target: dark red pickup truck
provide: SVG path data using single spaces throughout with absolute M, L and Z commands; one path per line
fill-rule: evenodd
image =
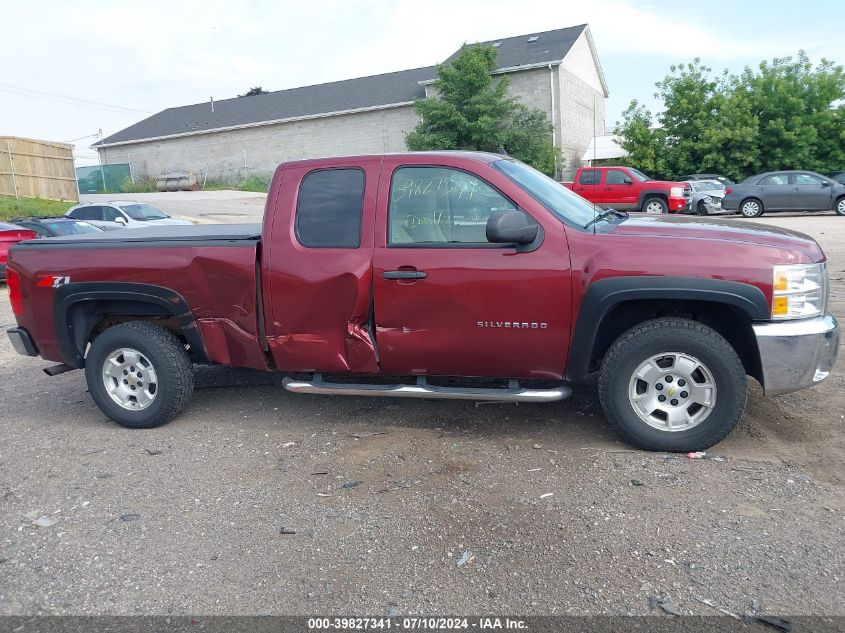
M 679 182 L 653 180 L 634 168 L 619 166 L 580 167 L 576 172 L 574 182 L 566 182 L 560 183 L 565 187 L 572 190 L 587 200 L 601 207 L 627 211 L 637 211 L 649 213 L 671 213 L 689 211 L 692 191 L 689 185 Z
M 17 351 L 61 363 L 46 369 L 48 375 L 84 367 L 91 396 L 107 416 L 127 427 L 152 427 L 169 421 L 187 403 L 193 388 L 192 363 L 225 364 L 287 373 L 284 385 L 291 392 L 534 402 L 558 401 L 597 370 L 599 396 L 609 421 L 627 441 L 646 449 L 680 451 L 703 449 L 723 439 L 739 421 L 746 401 L 746 375 L 754 376 L 769 394 L 806 388 L 824 379 L 833 367 L 839 336 L 837 320 L 826 313 L 828 281 L 824 253 L 810 237 L 774 228 L 728 221 L 602 212 L 550 179 L 514 160 L 484 153 L 441 152 L 349 157 L 285 163 L 275 171 L 262 224 L 154 228 L 28 241 L 12 248 L 8 266 L 10 298 L 18 326 L 7 330 Z

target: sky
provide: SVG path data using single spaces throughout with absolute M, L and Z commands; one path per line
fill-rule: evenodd
M 803 48 L 815 62 L 823 58 L 845 63 L 845 40 L 841 36 L 841 1 L 685 1 L 567 0 L 318 0 L 314 2 L 202 0 L 128 2 L 124 0 L 40 0 L 36 1 L 0 0 L 3 27 L 0 47 L 0 134 L 74 143 L 77 165 L 96 163 L 96 152 L 90 148 L 100 129 L 106 137 L 164 108 L 233 97 L 255 86 L 276 90 L 432 65 L 445 59 L 465 42 L 484 41 L 589 23 L 609 89 L 607 123 L 612 126 L 633 98 L 659 110 L 654 84 L 667 74 L 671 65 L 699 58 L 714 69 L 737 71 L 766 59 L 791 55 Z

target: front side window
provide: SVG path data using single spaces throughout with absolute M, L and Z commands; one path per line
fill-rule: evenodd
M 630 177 L 624 172 L 620 170 L 615 169 L 611 169 L 607 171 L 606 177 L 605 184 L 609 185 L 616 184 L 626 184 L 626 179 Z
M 601 179 L 601 172 L 598 170 L 583 170 L 579 177 L 579 184 L 584 185 L 590 185 L 599 184 Z
M 491 214 L 497 211 L 516 210 L 516 205 L 492 187 L 474 175 L 459 170 L 442 167 L 400 167 L 394 173 L 391 185 L 389 212 L 389 245 L 403 245 L 486 244 L 486 224 Z
M 304 246 L 314 248 L 359 248 L 361 241 L 361 229 L 365 180 L 364 172 L 357 168 L 344 168 L 313 171 L 306 175 L 301 182 L 298 197 L 295 224 L 295 230 L 298 241 Z
M 824 181 L 820 178 L 810 174 L 800 173 L 794 175 L 794 184 L 799 185 L 813 185 L 820 186 Z
M 103 207 L 104 212 L 103 217 L 105 221 L 112 222 L 116 222 L 117 218 L 122 217 L 119 211 L 113 207 Z

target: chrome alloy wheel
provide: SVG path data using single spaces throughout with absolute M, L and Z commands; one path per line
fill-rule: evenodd
M 125 409 L 132 411 L 145 409 L 153 403 L 158 389 L 156 371 L 151 362 L 140 352 L 131 348 L 119 348 L 110 353 L 105 359 L 102 369 L 102 379 L 107 392 L 115 403 Z
M 629 385 L 629 402 L 639 418 L 651 427 L 663 431 L 675 432 L 688 430 L 703 422 L 714 409 L 716 402 L 716 385 L 711 371 L 697 358 L 681 352 L 666 352 L 654 355 L 639 365 L 632 375 Z
M 663 205 L 658 201 L 652 201 L 647 204 L 645 208 L 645 212 L 649 214 L 663 214 Z
M 758 202 L 751 200 L 743 203 L 741 212 L 743 216 L 748 217 L 756 217 L 759 213 L 760 208 Z

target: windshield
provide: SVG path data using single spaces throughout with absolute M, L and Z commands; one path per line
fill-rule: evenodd
M 56 221 L 58 222 L 45 223 L 47 227 L 53 235 L 58 236 L 72 235 L 96 232 L 101 230 L 86 221 Z
M 633 168 L 628 168 L 628 171 L 633 175 L 635 179 L 641 182 L 646 181 L 652 180 L 652 178 Z
M 502 172 L 558 218 L 567 222 L 583 227 L 593 220 L 599 210 L 596 206 L 571 191 L 559 183 L 536 170 L 522 163 L 512 160 L 501 160 L 491 163 L 493 167 Z
M 161 211 L 153 206 L 145 203 L 136 203 L 138 204 L 124 205 L 120 207 L 131 219 L 138 221 L 145 221 L 161 219 L 165 219 L 169 217 Z

